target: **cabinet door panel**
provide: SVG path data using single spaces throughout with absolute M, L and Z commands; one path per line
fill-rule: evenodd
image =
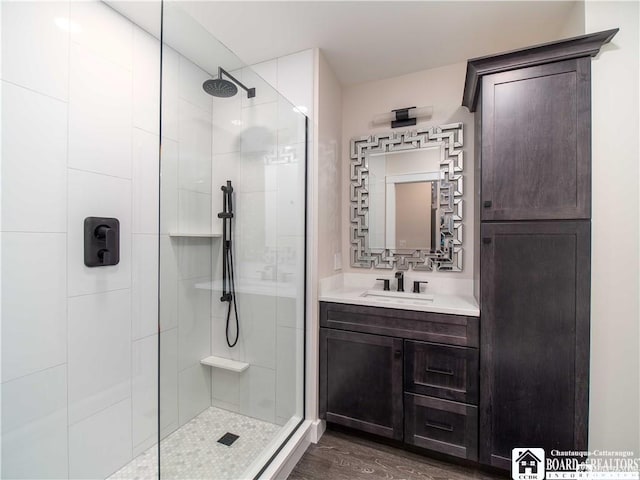
M 402 368 L 402 339 L 321 328 L 321 400 L 327 421 L 336 423 L 386 437 L 401 440 L 403 435 Z
M 482 220 L 573 219 L 590 218 L 590 58 L 584 58 L 491 75 L 483 78 L 482 183 Z
M 590 221 L 568 222 L 496 223 L 482 225 L 481 280 L 482 318 L 481 327 L 480 458 L 482 462 L 509 469 L 512 447 L 539 447 L 547 449 L 580 450 L 587 447 L 589 327 Z

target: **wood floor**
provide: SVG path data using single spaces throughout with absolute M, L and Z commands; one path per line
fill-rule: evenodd
M 327 431 L 316 446 L 312 444 L 289 476 L 288 480 L 359 480 L 363 479 L 374 480 L 380 479 L 391 480 L 401 479 L 410 480 L 454 480 L 475 479 L 484 480 L 503 479 L 508 477 L 499 477 L 483 472 L 447 463 L 343 433 L 334 431 Z

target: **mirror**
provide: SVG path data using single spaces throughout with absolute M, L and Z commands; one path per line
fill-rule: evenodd
M 436 250 L 439 229 L 437 196 L 439 175 L 440 146 L 433 146 L 428 148 L 407 151 L 383 153 L 371 153 L 368 158 L 369 206 L 369 246 L 374 249 L 413 250 Z
M 411 266 L 416 270 L 462 271 L 462 124 L 458 123 L 416 132 L 393 133 L 353 139 L 351 143 L 351 264 L 358 267 L 408 270 Z

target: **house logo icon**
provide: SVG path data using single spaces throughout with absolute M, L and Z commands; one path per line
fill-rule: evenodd
M 544 449 L 538 448 L 516 448 L 512 450 L 512 478 L 515 480 L 543 480 L 545 477 L 545 454 Z

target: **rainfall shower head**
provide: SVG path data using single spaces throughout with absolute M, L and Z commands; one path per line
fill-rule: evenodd
M 219 79 L 208 80 L 203 83 L 203 88 L 206 93 L 215 97 L 225 98 L 234 96 L 238 90 L 235 84 L 228 80 L 217 78 Z
M 226 98 L 234 96 L 238 90 L 237 85 L 246 91 L 249 99 L 255 97 L 255 88 L 248 88 L 219 66 L 219 73 L 217 79 L 207 80 L 204 82 L 202 87 L 207 94 L 217 97 Z M 223 74 L 232 80 L 232 81 L 221 78 Z

